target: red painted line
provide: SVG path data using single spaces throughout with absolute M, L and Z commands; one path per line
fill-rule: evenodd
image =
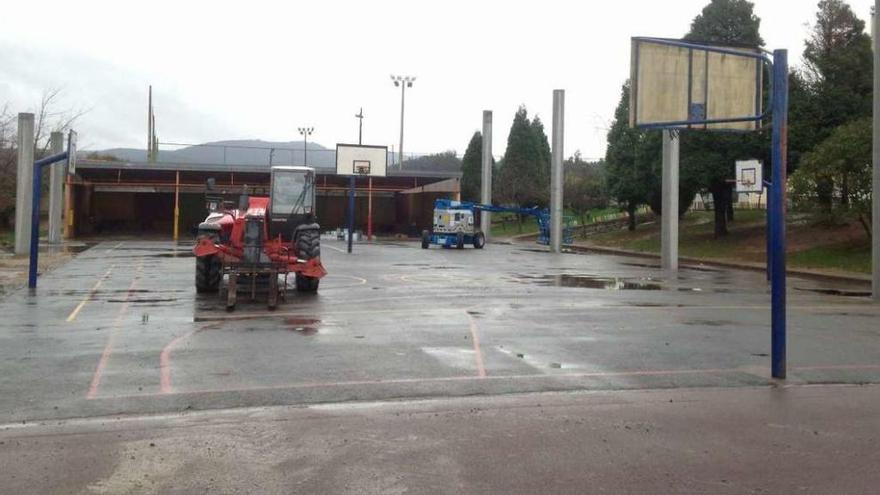
M 215 323 L 206 325 L 187 333 L 174 338 L 163 348 L 160 354 L 160 394 L 170 394 L 174 393 L 171 378 L 171 354 L 173 349 L 181 342 L 202 331 L 214 328 L 218 328 L 220 324 Z
M 465 313 L 469 321 L 469 327 L 475 355 L 475 362 L 477 370 L 477 376 L 484 379 L 487 375 L 484 364 L 482 351 L 481 351 L 477 325 L 472 315 L 471 315 L 466 308 Z
M 101 383 L 102 377 L 112 353 L 116 336 L 123 318 L 129 307 L 129 300 L 138 281 L 143 267 L 143 262 L 142 260 L 129 287 L 121 307 L 114 320 L 113 327 L 95 370 L 86 395 L 86 399 L 92 399 L 96 396 Z

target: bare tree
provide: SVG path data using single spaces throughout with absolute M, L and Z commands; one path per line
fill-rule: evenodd
M 65 132 L 70 130 L 75 121 L 84 115 L 87 111 L 83 109 L 68 109 L 57 110 L 59 98 L 63 91 L 59 88 L 53 88 L 43 92 L 38 109 L 35 116 L 34 145 L 36 156 L 45 156 L 50 148 L 50 136 L 52 132 Z
M 9 109 L 9 104 L 4 104 L 0 109 L 0 229 L 8 229 L 14 213 L 15 205 L 17 166 L 17 115 Z M 81 109 L 58 109 L 60 103 L 61 89 L 51 89 L 43 93 L 35 114 L 34 144 L 35 156 L 40 157 L 45 156 L 49 150 L 51 133 L 56 131 L 65 132 L 70 129 L 77 120 L 88 111 Z M 44 185 L 48 186 L 48 181 L 44 181 Z

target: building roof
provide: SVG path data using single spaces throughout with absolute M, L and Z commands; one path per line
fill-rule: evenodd
M 258 165 L 191 163 L 175 163 L 159 162 L 155 163 L 82 159 L 77 159 L 77 170 L 127 170 L 143 172 L 152 170 L 159 171 L 224 172 L 270 174 L 270 168 L 268 164 Z M 399 170 L 388 168 L 387 176 L 396 177 L 437 178 L 442 179 L 461 178 L 462 172 L 414 170 Z M 316 175 L 337 175 L 335 168 L 315 167 Z

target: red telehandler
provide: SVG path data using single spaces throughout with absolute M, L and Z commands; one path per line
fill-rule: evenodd
M 216 197 L 207 197 L 209 216 L 198 227 L 197 243 L 193 250 L 196 256 L 195 281 L 197 293 L 221 292 L 223 277 L 228 277 L 225 289 L 225 303 L 228 310 L 235 309 L 238 291 L 247 290 L 254 300 L 258 291 L 267 290 L 268 308 L 275 309 L 279 299 L 285 299 L 288 273 L 295 273 L 295 286 L 298 292 L 316 292 L 321 278 L 327 274 L 320 261 L 320 232 L 315 213 L 315 170 L 307 167 L 276 166 L 271 168 L 270 197 L 250 197 L 246 193 L 241 196 L 237 207 Z M 209 193 L 213 186 L 213 181 L 209 180 Z

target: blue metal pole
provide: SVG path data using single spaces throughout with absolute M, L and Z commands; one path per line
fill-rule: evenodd
M 35 290 L 37 283 L 38 255 L 39 227 L 39 217 L 40 213 L 39 209 L 40 201 L 41 183 L 42 167 L 35 164 L 33 173 L 32 208 L 30 248 L 28 287 Z
M 770 253 L 772 261 L 771 274 L 771 358 L 772 378 L 786 379 L 786 239 L 785 224 L 787 169 L 788 101 L 788 65 L 787 50 L 775 50 L 773 68 L 772 137 L 772 186 L 769 205 L 772 222 L 772 248 Z
M 68 151 L 50 156 L 34 162 L 32 198 L 32 209 L 31 226 L 30 249 L 29 267 L 28 276 L 28 287 L 35 290 L 37 283 L 38 257 L 39 231 L 39 207 L 40 203 L 42 170 L 43 167 L 68 158 Z
M 772 183 L 768 181 L 764 181 L 764 183 L 767 187 L 767 193 L 765 201 L 765 231 L 766 253 L 766 266 L 765 270 L 766 274 L 766 279 L 769 283 L 771 279 L 772 263 L 772 220 L 770 206 L 770 200 L 772 185 Z
M 348 239 L 347 252 L 352 253 L 353 234 L 355 210 L 355 176 L 351 175 L 349 183 L 349 200 L 348 231 Z

